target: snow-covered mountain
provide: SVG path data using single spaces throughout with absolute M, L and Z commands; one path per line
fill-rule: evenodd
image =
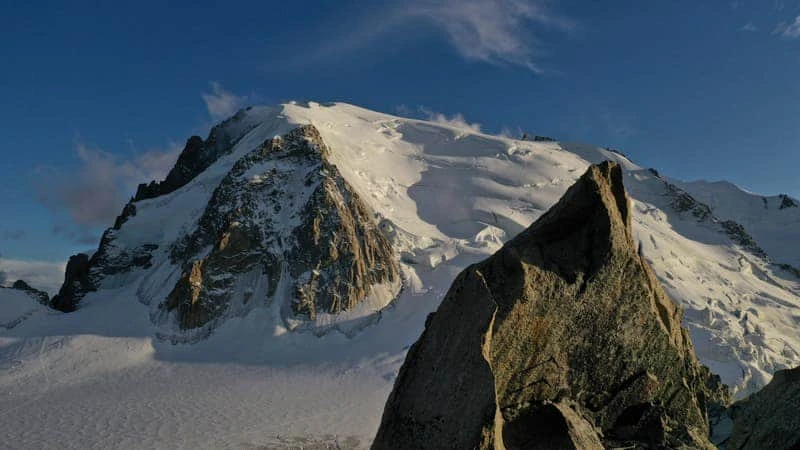
M 731 183 L 724 181 L 713 182 L 699 181 L 684 183 L 674 182 L 697 199 L 710 207 L 716 216 L 728 220 L 733 220 L 742 225 L 763 249 L 777 262 L 790 265 L 794 267 L 800 267 L 800 255 L 797 251 L 797 235 L 800 228 L 800 202 L 784 194 L 768 197 L 748 192 Z
M 289 104 L 272 107 L 252 107 L 217 126 L 205 140 L 193 138 L 166 181 L 143 186 L 105 236 L 98 252 L 69 281 L 59 298 L 78 309 L 68 314 L 41 311 L 0 334 L 0 411 L 15 411 L 4 418 L 2 431 L 19 446 L 105 447 L 146 446 L 209 448 L 337 442 L 349 448 L 367 445 L 377 429 L 381 412 L 408 346 L 418 338 L 428 313 L 435 310 L 457 273 L 500 248 L 553 205 L 591 163 L 611 159 L 625 168 L 624 182 L 633 200 L 633 236 L 670 296 L 685 309 L 684 325 L 689 328 L 698 357 L 741 396 L 767 383 L 773 371 L 797 365 L 800 348 L 800 278 L 795 270 L 800 242 L 796 201 L 787 197 L 757 202 L 740 190 L 699 183 L 679 183 L 639 166 L 617 152 L 585 145 L 509 139 L 444 124 L 395 117 L 344 104 Z M 326 300 L 297 303 L 304 286 L 344 286 L 347 279 L 356 279 L 358 293 L 331 289 Z M 321 224 L 309 212 L 333 198 L 349 207 L 328 211 L 335 223 Z M 289 263 L 308 248 L 326 249 L 293 269 Z M 330 266 L 339 248 L 352 264 Z M 297 158 L 278 157 L 296 147 L 304 149 Z M 304 231 L 314 243 L 298 246 Z M 368 236 L 365 243 L 351 236 Z

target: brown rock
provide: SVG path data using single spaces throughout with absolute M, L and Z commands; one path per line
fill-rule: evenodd
M 236 163 L 215 191 L 197 230 L 173 247 L 172 260 L 184 266 L 184 273 L 164 303 L 164 310 L 177 312 L 181 328 L 199 328 L 227 314 L 234 303 L 245 304 L 251 302 L 251 293 L 236 299 L 237 281 L 256 273 L 258 279 L 251 284 L 266 285 L 265 298 L 255 299 L 264 302 L 274 297 L 291 297 L 285 312 L 295 318 L 314 321 L 319 313 L 337 314 L 351 309 L 374 292 L 375 286 L 386 283 L 399 287 L 400 273 L 390 244 L 378 227 L 374 216 L 329 160 L 329 151 L 315 127 L 307 124 L 283 136 L 268 140 Z M 275 294 L 279 285 L 288 287 L 287 291 Z
M 604 445 L 667 448 L 713 448 L 708 439 L 707 411 L 709 372 L 698 364 L 686 330 L 680 327 L 682 312 L 666 295 L 633 243 L 628 202 L 619 165 L 608 162 L 591 167 L 547 214 L 489 258 L 466 269 L 457 277 L 437 312 L 430 317 L 419 341 L 411 347 L 386 406 L 373 449 L 405 448 L 600 448 Z

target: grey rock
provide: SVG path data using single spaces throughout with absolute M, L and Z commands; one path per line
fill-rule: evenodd
M 667 297 L 649 266 L 638 253 L 632 239 L 630 210 L 619 165 L 608 162 L 590 167 L 560 201 L 531 226 L 482 263 L 470 266 L 457 277 L 436 313 L 430 315 L 421 338 L 410 349 L 385 408 L 373 449 L 454 448 L 710 448 L 707 409 L 709 403 L 727 403 L 729 392 L 696 359 L 687 331 L 681 327 L 682 309 Z
M 800 449 L 800 367 L 792 369 L 777 371 L 770 383 L 761 390 L 742 401 L 735 403 L 731 408 L 730 413 L 733 419 L 733 431 L 731 437 L 725 444 L 727 450 L 759 450 L 763 449 L 780 450 Z

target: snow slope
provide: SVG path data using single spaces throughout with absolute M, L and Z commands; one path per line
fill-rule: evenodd
M 800 255 L 797 239 L 800 228 L 800 202 L 785 195 L 767 197 L 748 192 L 731 183 L 724 181 L 713 182 L 701 181 L 676 182 L 679 186 L 710 207 L 718 217 L 735 220 L 745 227 L 748 231 L 776 262 L 789 264 L 800 268 Z
M 106 278 L 100 291 L 85 296 L 78 311 L 70 314 L 36 314 L 9 330 L 0 329 L 0 431 L 5 437 L 0 447 L 121 448 L 229 448 L 339 445 L 347 449 L 368 446 L 408 346 L 419 337 L 427 314 L 435 309 L 456 274 L 468 265 L 488 256 L 547 210 L 592 162 L 614 158 L 626 168 L 626 186 L 633 197 L 635 237 L 672 297 L 686 309 L 685 325 L 690 329 L 699 357 L 741 395 L 766 383 L 774 370 L 796 365 L 800 348 L 800 279 L 735 243 L 713 216 L 700 219 L 690 211 L 678 212 L 666 181 L 615 152 L 583 145 L 519 141 L 429 122 L 399 118 L 344 104 L 321 105 L 313 103 L 251 108 L 243 113 L 240 139 L 233 150 L 184 187 L 167 195 L 137 203 L 137 212 L 116 235 L 116 245 L 131 249 L 154 243 L 162 244 L 151 268 L 140 268 Z M 236 160 L 268 138 L 307 123 L 317 126 L 343 176 L 377 214 L 401 258 L 405 286 L 399 298 L 379 315 L 378 323 L 349 338 L 335 331 L 324 336 L 287 331 L 276 304 L 265 304 L 228 319 L 207 338 L 192 344 L 173 344 L 176 331 L 151 320 L 152 306 L 165 297 L 181 271 L 166 258 L 167 245 L 193 229 L 213 191 Z M 782 231 L 797 245 L 796 226 Z
M 39 303 L 35 297 L 24 291 L 10 288 L 0 287 L 0 330 L 9 330 L 18 326 L 28 319 L 37 315 L 46 314 L 54 315 L 47 307 Z

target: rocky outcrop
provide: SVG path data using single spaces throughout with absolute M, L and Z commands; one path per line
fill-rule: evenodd
M 549 136 L 531 135 L 524 131 L 520 139 L 520 140 L 524 141 L 541 142 L 556 142 L 557 140 Z
M 35 299 L 40 303 L 44 305 L 49 305 L 49 295 L 45 292 L 34 288 L 24 281 L 22 280 L 17 280 L 12 284 L 11 288 L 22 291 L 26 293 Z
M 726 234 L 731 241 L 761 259 L 768 260 L 768 255 L 758 244 L 742 225 L 732 220 L 721 220 L 713 214 L 712 209 L 707 205 L 697 200 L 691 195 L 682 189 L 666 180 L 654 169 L 648 169 L 649 172 L 664 183 L 666 190 L 666 195 L 669 199 L 669 203 L 673 210 L 679 213 L 689 213 L 701 222 L 708 222 L 719 227 L 720 231 Z
M 783 194 L 780 194 L 779 196 L 781 200 L 781 203 L 778 209 L 796 208 L 800 207 L 800 206 L 797 201 L 793 199 L 787 195 Z
M 670 197 L 670 205 L 677 213 L 689 212 L 700 221 L 708 220 L 714 217 L 710 207 L 698 201 L 688 193 L 663 179 L 667 192 L 667 196 Z M 650 171 L 652 173 L 658 173 Z M 656 176 L 660 178 L 657 174 Z
M 732 220 L 727 220 L 720 223 L 722 227 L 731 240 L 735 243 L 751 253 L 766 260 L 767 254 L 744 228 L 742 225 Z
M 422 337 L 410 349 L 385 408 L 373 449 L 414 448 L 562 448 L 587 449 L 608 447 L 637 448 L 711 448 L 706 410 L 710 402 L 727 402 L 727 391 L 696 359 L 686 330 L 681 327 L 682 310 L 665 295 L 653 272 L 632 243 L 629 201 L 623 188 L 621 167 L 608 162 L 590 168 L 545 215 L 488 259 L 469 267 L 457 277 L 438 310 L 428 318 Z
M 389 243 L 378 227 L 374 216 L 329 160 L 329 151 L 315 128 L 309 125 L 298 128 L 284 136 L 270 139 L 237 162 L 216 189 L 195 231 L 181 239 L 171 250 L 172 262 L 184 266 L 183 274 L 161 307 L 166 312 L 176 312 L 181 327 L 185 329 L 198 328 L 239 309 L 244 309 L 250 302 L 263 303 L 273 298 L 292 299 L 284 307 L 285 317 L 316 321 L 321 314 L 336 314 L 350 310 L 366 299 L 382 295 L 384 303 L 396 294 L 400 284 L 399 268 Z
M 65 280 L 57 295 L 56 294 L 50 302 L 52 308 L 65 312 L 71 312 L 75 310 L 80 299 L 88 292 L 94 290 L 94 288 L 90 280 L 90 264 L 88 255 L 81 253 L 70 257 L 66 267 L 65 276 Z
M 759 450 L 764 449 L 787 450 L 800 448 L 800 366 L 794 369 L 777 371 L 771 382 L 760 391 L 733 405 L 729 410 L 734 422 L 732 435 L 725 445 L 727 450 Z

